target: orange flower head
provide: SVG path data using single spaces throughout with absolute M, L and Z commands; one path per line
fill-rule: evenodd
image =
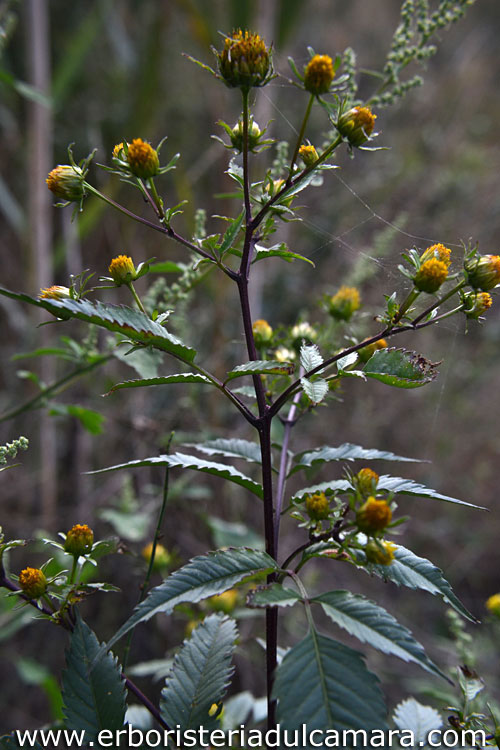
M 42 288 L 38 297 L 41 299 L 51 299 L 60 300 L 68 298 L 72 298 L 71 297 L 70 289 L 64 286 L 55 285 L 47 288 Z
M 306 510 L 311 520 L 317 521 L 327 519 L 329 514 L 329 502 L 326 496 L 322 491 L 311 495 L 308 495 L 306 499 Z
M 134 264 L 131 257 L 124 255 L 120 255 L 112 260 L 108 270 L 116 286 L 120 286 L 129 283 L 135 279 L 136 271 Z
M 272 73 L 271 54 L 264 41 L 258 34 L 238 29 L 232 33 L 231 37 L 226 37 L 224 47 L 221 52 L 217 54 L 219 71 L 227 87 L 238 87 L 244 90 L 265 85 L 270 79 Z
M 351 146 L 359 147 L 368 140 L 373 131 L 376 117 L 368 107 L 364 107 L 356 106 L 344 113 L 339 119 L 337 126 L 339 133 L 349 142 Z
M 500 281 L 500 255 L 481 255 L 466 260 L 464 265 L 467 275 L 468 283 L 475 289 L 481 290 L 486 292 L 494 288 Z
M 88 554 L 92 549 L 94 537 L 92 529 L 87 524 L 76 524 L 67 532 L 64 549 L 67 553 L 77 557 Z
M 305 89 L 314 95 L 324 94 L 328 92 L 335 75 L 332 58 L 327 55 L 323 55 L 315 54 L 304 69 L 304 83 Z
M 354 483 L 356 487 L 363 496 L 369 496 L 374 494 L 379 480 L 379 476 L 376 472 L 366 466 L 356 474 L 354 478 Z
M 329 299 L 328 304 L 328 311 L 334 319 L 347 321 L 352 317 L 353 313 L 360 308 L 360 295 L 358 289 L 354 287 L 342 286 L 336 294 Z
M 390 542 L 384 541 L 385 540 L 380 541 L 372 539 L 366 546 L 364 549 L 366 556 L 368 562 L 386 566 L 391 564 L 395 557 L 396 545 Z
M 385 529 L 392 519 L 392 512 L 388 504 L 385 500 L 378 500 L 371 495 L 359 509 L 356 514 L 356 522 L 360 531 L 368 534 L 372 534 L 378 531 Z
M 45 593 L 47 588 L 47 580 L 42 570 L 34 568 L 28 567 L 19 574 L 19 585 L 25 595 L 30 599 L 37 599 Z
M 80 202 L 84 196 L 85 192 L 83 183 L 84 179 L 83 174 L 79 167 L 68 165 L 59 165 L 51 171 L 46 179 L 46 183 L 48 188 L 56 197 L 69 202 Z
M 148 179 L 153 177 L 159 172 L 159 159 L 157 151 L 151 145 L 140 138 L 136 138 L 128 145 L 127 160 L 132 174 L 142 179 Z
M 435 293 L 447 279 L 448 273 L 448 267 L 449 263 L 439 260 L 435 257 L 431 257 L 422 263 L 413 280 L 417 290 L 429 293 Z

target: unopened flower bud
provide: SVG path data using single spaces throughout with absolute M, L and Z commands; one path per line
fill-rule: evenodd
M 67 533 L 64 545 L 64 551 L 76 557 L 88 554 L 92 549 L 94 535 L 92 530 L 87 524 L 75 524 Z
M 312 495 L 308 495 L 306 499 L 306 510 L 311 520 L 316 521 L 327 519 L 329 514 L 329 503 L 328 499 L 324 493 L 320 492 Z
M 421 264 L 432 258 L 434 258 L 444 263 L 448 266 L 450 265 L 451 259 L 450 261 L 451 250 L 440 243 L 438 243 L 429 247 L 424 251 L 420 257 Z
M 131 257 L 123 255 L 120 255 L 113 259 L 108 269 L 116 286 L 120 286 L 124 284 L 127 284 L 134 280 L 136 276 L 136 270 Z
M 47 288 L 42 288 L 38 297 L 41 299 L 51 299 L 60 300 L 68 298 L 72 298 L 71 297 L 70 289 L 68 287 L 55 285 Z
M 448 273 L 448 266 L 446 262 L 439 260 L 435 257 L 431 257 L 423 262 L 413 279 L 416 289 L 428 293 L 435 293 L 447 279 Z
M 231 36 L 226 38 L 223 50 L 217 54 L 219 71 L 227 87 L 239 87 L 246 91 L 250 88 L 266 85 L 272 72 L 270 50 L 266 47 L 265 43 L 258 34 L 238 29 Z
M 487 292 L 470 292 L 465 294 L 463 298 L 464 310 L 467 317 L 476 320 L 488 310 L 491 306 L 493 301 L 491 295 Z
M 332 58 L 327 55 L 323 55 L 315 54 L 304 69 L 304 83 L 305 89 L 314 95 L 320 95 L 328 92 L 335 74 Z
M 133 140 L 128 146 L 127 159 L 132 174 L 142 179 L 148 179 L 153 177 L 159 172 L 159 159 L 157 151 L 148 143 L 139 138 Z
M 358 351 L 358 357 L 361 362 L 366 363 L 376 351 L 386 348 L 388 345 L 386 339 L 382 338 L 377 341 L 367 345 Z
M 19 576 L 19 585 L 25 595 L 30 599 L 37 599 L 45 593 L 47 588 L 47 580 L 42 570 L 34 568 L 28 567 L 21 572 Z
M 372 539 L 368 543 L 364 549 L 366 556 L 368 562 L 381 565 L 390 565 L 394 559 L 394 552 L 396 548 L 396 545 L 390 542 L 376 540 Z
M 360 295 L 358 290 L 354 287 L 342 286 L 336 294 L 329 299 L 328 304 L 328 310 L 331 316 L 338 320 L 348 321 L 352 317 L 353 313 L 359 309 L 360 305 Z
M 300 344 L 304 339 L 311 342 L 317 341 L 318 333 L 308 322 L 304 321 L 305 322 L 299 323 L 292 327 L 290 334 L 294 342 Z
M 263 346 L 267 344 L 271 341 L 273 334 L 273 329 L 266 320 L 261 319 L 254 321 L 252 328 L 254 340 L 257 346 Z
M 156 569 L 168 567 L 172 561 L 172 556 L 162 544 L 157 544 L 155 550 L 155 554 L 153 566 Z M 142 549 L 141 554 L 145 561 L 148 563 L 150 562 L 153 550 L 153 543 L 149 543 Z
M 125 160 L 127 159 L 124 148 L 124 144 L 125 143 L 121 142 L 114 146 L 112 155 L 114 159 L 115 158 Z
M 47 187 L 57 197 L 66 201 L 73 202 L 77 202 L 81 201 L 85 194 L 84 184 L 84 177 L 81 169 L 77 166 L 65 165 L 57 165 L 49 174 L 46 180 Z
M 475 289 L 486 291 L 494 288 L 500 281 L 500 255 L 481 255 L 466 260 L 464 265 L 467 276 L 468 283 Z
M 262 132 L 258 124 L 250 117 L 248 129 L 248 147 L 251 152 L 259 145 L 259 140 L 262 136 Z M 244 147 L 243 130 L 243 121 L 240 119 L 236 125 L 232 129 L 230 139 L 233 147 L 240 152 L 242 152 Z
M 359 147 L 368 140 L 373 130 L 376 117 L 368 107 L 364 107 L 356 106 L 344 113 L 339 119 L 337 124 L 337 128 L 340 134 L 353 146 Z
M 356 514 L 356 523 L 360 531 L 368 534 L 372 534 L 385 528 L 390 522 L 392 518 L 392 512 L 388 504 L 385 500 L 378 500 L 371 495 L 359 509 Z
M 306 167 L 311 167 L 317 162 L 318 158 L 318 153 L 313 145 L 306 145 L 304 144 L 300 146 L 298 153 L 302 159 Z
M 358 472 L 354 477 L 354 484 L 362 496 L 369 496 L 375 493 L 379 480 L 379 476 L 376 472 L 366 466 Z
M 493 614 L 498 617 L 500 617 L 500 593 L 498 593 L 493 595 L 488 598 L 485 605 L 489 612 Z

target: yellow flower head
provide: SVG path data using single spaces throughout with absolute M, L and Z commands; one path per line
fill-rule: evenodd
M 335 75 L 332 58 L 327 55 L 323 55 L 315 54 L 304 69 L 304 85 L 306 90 L 315 95 L 327 93 Z
M 136 270 L 131 257 L 124 255 L 120 255 L 113 259 L 112 260 L 108 270 L 116 286 L 120 286 L 124 284 L 129 283 L 134 280 L 136 274 Z
M 90 552 L 92 548 L 94 537 L 92 529 L 87 524 L 76 524 L 67 532 L 64 549 L 67 553 L 76 556 L 84 555 Z
M 427 248 L 422 254 L 420 258 L 421 262 L 425 262 L 431 258 L 435 258 L 449 266 L 451 262 L 450 258 L 451 250 L 440 243 L 437 243 Z
M 208 600 L 209 606 L 213 611 L 222 612 L 228 614 L 234 610 L 238 600 L 238 591 L 235 589 L 230 589 L 220 594 L 212 596 Z
M 448 275 L 448 267 L 449 263 L 439 260 L 435 257 L 431 257 L 424 261 L 417 272 L 413 280 L 417 290 L 429 293 L 433 293 L 437 291 L 446 280 Z
M 83 183 L 84 179 L 83 174 L 79 167 L 68 165 L 59 165 L 51 171 L 46 179 L 46 183 L 49 190 L 57 197 L 70 202 L 80 202 L 84 196 L 85 192 Z
M 486 310 L 490 308 L 493 302 L 492 296 L 487 292 L 471 292 L 464 295 L 464 311 L 467 317 L 473 319 L 478 319 Z
M 468 283 L 475 289 L 478 289 L 486 292 L 494 288 L 500 281 L 500 256 L 496 255 L 483 255 L 470 258 L 465 261 L 465 270 L 467 274 Z
M 356 522 L 360 531 L 368 534 L 372 534 L 385 528 L 391 522 L 392 516 L 392 512 L 388 504 L 385 500 L 378 500 L 371 495 L 359 509 L 356 514 Z
M 366 363 L 376 351 L 386 348 L 388 345 L 386 339 L 382 338 L 377 341 L 367 345 L 358 351 L 358 356 L 361 362 Z
M 257 346 L 262 346 L 269 343 L 272 338 L 273 334 L 273 329 L 266 320 L 261 319 L 254 321 L 252 328 L 254 339 Z
M 115 145 L 113 149 L 113 154 L 112 154 L 114 158 L 123 159 L 125 159 L 124 144 L 123 142 L 119 142 L 121 143 Z
M 486 608 L 493 614 L 500 617 L 500 592 L 489 597 L 486 602 Z
M 329 312 L 331 316 L 338 320 L 348 321 L 352 316 L 355 311 L 359 309 L 360 305 L 360 295 L 358 290 L 354 287 L 342 286 L 336 294 L 329 299 L 328 306 Z
M 304 144 L 300 146 L 298 153 L 302 159 L 306 167 L 310 167 L 316 162 L 318 158 L 318 154 L 314 146 L 309 144 Z
M 239 152 L 242 152 L 244 147 L 244 131 L 243 121 L 241 118 L 232 129 L 230 137 L 232 146 Z M 251 152 L 259 145 L 259 141 L 263 133 L 261 130 L 259 125 L 254 121 L 252 116 L 250 116 L 248 130 L 248 147 Z
M 47 581 L 45 575 L 42 570 L 29 567 L 21 571 L 19 578 L 19 585 L 25 595 L 31 599 L 36 599 L 43 595 L 47 588 Z
M 135 138 L 128 146 L 127 159 L 131 172 L 136 176 L 142 179 L 148 179 L 153 177 L 158 173 L 159 167 L 159 159 L 157 151 L 151 145 L 140 138 Z
M 393 561 L 395 556 L 394 552 L 397 548 L 395 544 L 385 541 L 380 541 L 372 539 L 366 546 L 364 549 L 366 556 L 368 562 L 381 565 L 390 565 Z
M 41 299 L 51 299 L 60 300 L 72 297 L 71 296 L 70 289 L 64 286 L 55 285 L 47 288 L 42 288 L 38 297 Z
M 364 107 L 356 106 L 344 113 L 339 119 L 337 126 L 339 133 L 353 146 L 358 147 L 367 141 L 373 131 L 376 117 L 368 107 Z
M 258 34 L 238 29 L 232 33 L 231 37 L 226 37 L 224 47 L 221 52 L 217 54 L 219 71 L 227 87 L 239 87 L 246 91 L 252 87 L 264 86 L 269 80 L 272 71 L 270 50 L 266 46 L 265 42 Z
M 306 496 L 306 510 L 311 520 L 318 521 L 328 518 L 329 512 L 329 502 L 326 495 L 322 492 Z
M 366 466 L 356 474 L 354 478 L 354 483 L 359 492 L 364 496 L 369 496 L 374 494 L 379 480 L 379 476 L 376 472 Z
M 172 562 L 172 556 L 162 544 L 157 544 L 155 549 L 154 568 L 158 569 L 166 567 Z M 145 561 L 149 563 L 150 562 L 153 549 L 153 543 L 149 543 L 142 549 L 141 554 Z

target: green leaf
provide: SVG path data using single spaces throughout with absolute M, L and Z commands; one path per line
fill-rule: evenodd
M 85 730 L 86 736 L 85 742 L 95 742 L 101 729 L 117 730 L 123 727 L 126 707 L 126 691 L 119 664 L 112 654 L 103 652 L 95 635 L 78 615 L 71 639 L 70 646 L 66 653 L 66 669 L 63 673 L 62 683 L 63 709 L 67 729 Z
M 429 733 L 433 730 L 439 730 L 443 725 L 442 719 L 439 713 L 433 707 L 423 705 L 412 697 L 410 697 L 397 705 L 394 711 L 393 718 L 395 725 L 401 730 L 412 731 L 412 745 L 422 747 L 427 746 L 427 741 Z
M 218 726 L 218 718 L 208 715 L 212 705 L 221 701 L 224 696 L 233 672 L 231 661 L 238 633 L 234 620 L 214 614 L 207 617 L 193 632 L 190 638 L 186 640 L 174 660 L 173 668 L 167 678 L 161 697 L 161 715 L 170 727 L 179 725 L 182 731 L 189 729 L 197 729 L 201 726 L 210 731 Z
M 137 606 L 131 616 L 117 632 L 107 644 L 107 649 L 139 623 L 148 620 L 157 613 L 170 614 L 176 605 L 186 602 L 195 603 L 214 595 L 222 593 L 247 577 L 258 572 L 269 572 L 278 569 L 275 561 L 263 551 L 244 548 L 231 548 L 226 550 L 218 550 L 194 558 L 187 564 L 173 573 L 161 584 L 150 591 L 146 599 Z
M 341 590 L 325 593 L 316 597 L 312 601 L 320 603 L 324 611 L 334 622 L 361 641 L 367 643 L 386 654 L 392 654 L 407 662 L 415 662 L 428 671 L 448 679 L 446 675 L 428 658 L 421 644 L 416 641 L 409 630 L 402 625 L 384 609 L 362 596 Z
M 246 606 L 253 608 L 263 608 L 277 606 L 292 606 L 299 601 L 302 601 L 302 597 L 295 591 L 285 587 L 279 583 L 273 583 L 269 585 L 259 587 L 250 591 L 247 597 L 247 601 Z
M 209 516 L 206 521 L 212 533 L 216 548 L 235 546 L 250 547 L 254 549 L 265 549 L 265 542 L 263 537 L 242 523 L 232 523 L 216 517 Z
M 199 383 L 212 384 L 209 378 L 201 374 L 195 373 L 180 373 L 162 377 L 144 378 L 126 381 L 115 384 L 105 395 L 109 395 L 115 391 L 126 388 L 149 387 L 147 386 L 165 385 L 175 383 Z
M 471 507 L 476 509 L 487 510 L 486 508 L 449 496 L 445 495 L 412 480 L 403 478 L 386 475 L 381 475 L 376 489 L 392 492 L 395 494 L 402 494 L 417 497 L 423 497 Z
M 312 451 L 298 454 L 295 459 L 297 462 L 290 472 L 292 474 L 301 469 L 308 468 L 325 462 L 336 461 L 351 461 L 361 459 L 366 461 L 377 460 L 383 460 L 409 462 L 419 462 L 419 459 L 409 458 L 400 456 L 388 451 L 383 451 L 376 449 L 367 449 L 360 446 L 349 443 L 345 443 L 337 447 L 323 446 Z
M 326 396 L 328 394 L 329 388 L 327 381 L 321 378 L 314 380 L 310 380 L 306 378 L 302 377 L 300 381 L 304 392 L 311 401 L 313 405 L 319 404 Z
M 267 361 L 254 360 L 247 363 L 239 365 L 228 373 L 225 382 L 227 382 L 235 378 L 241 377 L 245 375 L 265 374 L 288 375 L 293 373 L 295 366 L 291 363 L 285 363 L 271 360 Z
M 415 352 L 402 349 L 387 348 L 376 351 L 368 361 L 363 369 L 364 374 L 368 377 L 376 379 L 389 385 L 404 388 L 414 388 L 422 386 L 434 380 L 437 375 L 437 364 L 431 362 Z
M 315 264 L 308 258 L 296 253 L 289 251 L 285 243 L 280 243 L 269 248 L 266 248 L 260 245 L 255 245 L 255 256 L 252 262 L 253 263 L 272 257 L 278 257 L 288 262 L 292 262 L 297 259 L 304 261 L 315 267 Z
M 122 305 L 118 306 L 98 302 L 94 303 L 86 299 L 81 300 L 65 299 L 61 300 L 45 299 L 37 299 L 21 293 L 15 293 L 0 287 L 0 294 L 21 301 L 43 308 L 58 318 L 67 319 L 74 318 L 103 327 L 109 330 L 123 334 L 128 338 L 140 344 L 150 346 L 174 355 L 186 362 L 192 362 L 196 354 L 195 350 L 182 343 L 178 338 L 167 332 L 163 326 L 151 320 L 148 316 L 137 310 Z
M 177 452 L 170 455 L 165 454 L 155 457 L 151 457 L 140 460 L 135 460 L 93 471 L 87 472 L 87 474 L 98 474 L 123 469 L 127 469 L 144 466 L 168 466 L 172 468 L 192 469 L 198 471 L 222 477 L 247 489 L 262 499 L 263 495 L 262 485 L 231 466 L 204 460 L 194 456 L 190 456 L 182 453 Z
M 90 433 L 95 435 L 103 433 L 103 423 L 106 419 L 102 413 L 77 405 L 54 404 L 48 413 L 52 416 L 72 416 L 79 420 L 83 427 Z
M 306 373 L 322 364 L 324 360 L 316 344 L 302 344 L 300 351 L 300 362 L 303 369 Z
M 473 622 L 477 622 L 476 618 L 469 612 L 455 595 L 448 581 L 444 578 L 441 570 L 427 559 L 419 557 L 410 550 L 397 544 L 394 552 L 395 558 L 390 565 L 370 565 L 369 570 L 385 580 L 390 580 L 398 585 L 403 585 L 413 589 L 422 589 L 434 595 L 441 596 L 445 602 L 451 606 L 460 614 Z
M 332 480 L 298 490 L 293 496 L 293 500 L 299 501 L 306 495 L 324 492 L 330 494 L 337 492 L 344 492 L 352 488 L 351 482 L 347 480 Z
M 122 346 L 118 346 L 112 352 L 113 356 L 134 370 L 143 379 L 148 379 L 158 376 L 158 371 L 163 361 L 163 352 L 149 348 L 139 348 L 132 351 L 127 347 Z
M 223 258 L 224 254 L 232 248 L 233 243 L 239 232 L 241 228 L 245 214 L 243 210 L 238 217 L 230 223 L 230 225 L 224 235 L 220 246 L 218 249 L 221 258 Z
M 200 443 L 190 443 L 184 444 L 188 447 L 192 447 L 199 451 L 208 455 L 220 455 L 232 458 L 241 458 L 252 463 L 261 463 L 261 452 L 260 447 L 257 443 L 241 439 L 224 439 L 220 438 Z
M 349 729 L 359 729 L 368 732 L 386 729 L 384 701 L 378 685 L 378 679 L 367 670 L 361 654 L 312 630 L 303 640 L 287 652 L 277 670 L 273 694 L 278 701 L 277 719 L 282 729 L 300 730 L 302 725 L 306 725 L 309 732 L 314 729 L 343 731 Z
M 184 267 L 172 261 L 160 261 L 162 262 L 152 263 L 149 266 L 149 272 L 154 273 L 181 273 L 185 270 Z

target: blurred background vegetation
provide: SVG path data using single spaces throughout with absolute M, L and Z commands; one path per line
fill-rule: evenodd
M 163 155 L 183 154 L 178 166 L 160 184 L 168 205 L 189 201 L 178 225 L 188 236 L 194 231 L 196 208 L 205 208 L 209 233 L 223 229 L 215 216 L 236 211 L 226 170 L 228 154 L 209 134 L 222 134 L 216 120 L 237 121 L 240 98 L 183 57 L 183 51 L 212 65 L 210 45 L 220 46 L 220 32 L 249 26 L 275 45 L 275 66 L 282 75 L 258 94 L 254 112 L 261 126 L 270 120 L 269 135 L 280 140 L 293 139 L 305 105 L 305 96 L 288 82 L 287 55 L 293 55 L 300 69 L 308 60 L 307 45 L 331 56 L 353 46 L 361 69 L 380 69 L 399 18 L 400 0 L 309 0 L 214 0 L 47 2 L 0 2 L 3 30 L 0 69 L 0 199 L 2 286 L 36 295 L 40 286 L 68 283 L 69 274 L 86 269 L 105 275 L 111 258 L 125 252 L 137 262 L 150 258 L 187 263 L 185 251 L 91 198 L 73 224 L 70 209 L 54 210 L 44 179 L 54 164 L 67 162 L 67 145 L 73 142 L 77 161 L 98 147 L 96 161 L 106 163 L 115 143 L 138 136 L 156 144 L 167 134 Z M 379 143 L 391 150 L 339 156 L 342 169 L 327 176 L 323 190 L 310 189 L 301 195 L 303 223 L 284 224 L 279 236 L 317 265 L 284 264 L 276 258 L 257 271 L 253 290 L 254 317 L 265 317 L 272 325 L 322 321 L 321 298 L 345 283 L 360 285 L 363 303 L 360 320 L 369 332 L 386 294 L 405 289 L 397 267 L 403 249 L 442 242 L 455 250 L 460 264 L 462 240 L 478 241 L 482 253 L 499 253 L 500 181 L 498 140 L 500 59 L 497 52 L 500 24 L 497 0 L 478 0 L 464 19 L 442 35 L 439 50 L 424 69 L 425 84 L 394 107 L 378 112 Z M 0 474 L 3 530 L 10 537 L 34 538 L 67 530 L 73 523 L 90 523 L 99 537 L 119 535 L 121 554 L 105 559 L 103 574 L 126 591 L 85 602 L 83 612 L 101 639 L 108 638 L 133 607 L 146 569 L 140 550 L 152 537 L 163 476 L 149 469 L 91 477 L 82 472 L 163 452 L 173 429 L 175 446 L 198 437 L 253 437 L 219 399 L 181 385 L 154 392 L 120 392 L 101 399 L 114 382 L 137 377 L 129 359 L 113 357 L 35 404 L 37 409 L 14 413 L 38 394 L 41 385 L 56 382 L 90 361 L 88 352 L 106 351 L 108 335 L 91 336 L 76 323 L 35 327 L 42 320 L 25 307 L 1 297 L 2 356 L 0 374 L 0 415 L 15 414 L 0 423 L 0 443 L 24 433 L 31 442 L 20 467 Z M 485 617 L 484 599 L 500 590 L 497 505 L 500 399 L 500 310 L 494 305 L 484 326 L 458 319 L 397 342 L 441 363 L 439 379 L 421 390 L 400 392 L 378 383 L 348 380 L 340 402 L 303 422 L 294 437 L 293 450 L 351 442 L 428 460 L 400 471 L 443 492 L 489 508 L 489 514 L 420 500 L 401 500 L 400 510 L 412 517 L 400 541 L 442 567 L 460 598 L 478 618 Z M 0 671 L 13 677 L 0 685 L 1 731 L 40 725 L 59 712 L 56 678 L 63 663 L 62 640 L 50 624 L 18 628 L 30 615 L 14 616 L 6 604 L 0 612 Z M 260 535 L 260 509 L 233 485 L 175 472 L 162 542 L 180 562 L 228 540 L 211 517 L 245 525 Z M 237 298 L 227 278 L 212 273 L 175 311 L 173 329 L 202 352 L 208 367 L 219 374 L 245 358 Z M 442 606 L 430 597 L 355 575 L 339 566 L 311 569 L 311 588 L 346 587 L 372 595 L 408 625 L 442 667 L 454 665 Z M 194 612 L 187 611 L 168 621 L 159 617 L 135 634 L 131 663 L 163 658 L 179 643 Z M 419 670 L 370 656 L 392 701 L 414 689 Z M 235 688 L 261 694 L 259 646 L 240 654 Z M 140 196 L 93 166 L 91 179 L 104 192 L 142 214 Z M 473 630 L 490 678 L 495 655 L 491 624 Z M 45 560 L 42 545 L 11 553 L 11 570 Z M 282 641 L 305 631 L 302 615 L 287 614 Z M 328 126 L 319 107 L 312 119 L 309 137 L 319 143 Z M 283 555 L 301 536 L 290 521 L 283 525 Z M 42 347 L 67 349 L 67 356 L 19 357 Z M 258 630 L 256 617 L 240 620 L 243 644 Z M 171 362 L 140 361 L 135 368 L 173 372 Z M 102 293 L 102 300 L 129 302 L 120 289 Z M 361 96 L 374 91 L 369 75 L 361 75 Z M 274 155 L 267 151 L 256 159 L 256 170 Z M 151 276 L 137 284 L 143 293 Z

